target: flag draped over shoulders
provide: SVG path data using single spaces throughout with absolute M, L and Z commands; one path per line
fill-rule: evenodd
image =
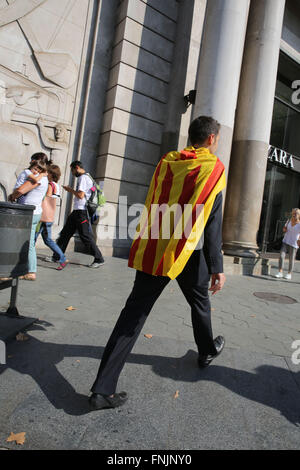
M 188 147 L 180 152 L 174 151 L 164 155 L 157 166 L 151 181 L 143 212 L 141 216 L 131 248 L 128 262 L 128 266 L 153 275 L 167 276 L 174 279 L 180 274 L 198 243 L 200 239 L 211 211 L 216 195 L 225 188 L 225 175 L 223 163 L 206 148 Z

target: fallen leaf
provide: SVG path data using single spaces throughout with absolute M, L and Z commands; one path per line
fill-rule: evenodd
M 178 389 L 175 393 L 173 398 L 176 399 L 179 397 L 179 393 Z
M 77 309 L 72 306 L 70 306 L 66 308 L 66 310 L 71 311 L 75 310 Z
M 23 445 L 25 441 L 25 437 L 26 433 L 24 432 L 20 432 L 22 433 L 15 434 L 11 432 L 11 435 L 7 438 L 7 442 L 11 442 L 15 441 L 17 444 L 22 445 Z
M 151 334 L 145 334 L 144 336 L 149 339 L 150 339 L 154 336 Z
M 19 341 L 25 341 L 29 340 L 29 336 L 21 332 L 16 335 L 16 340 Z

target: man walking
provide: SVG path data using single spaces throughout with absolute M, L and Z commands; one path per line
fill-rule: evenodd
M 189 137 L 192 145 L 181 152 L 171 152 L 162 157 L 154 173 L 146 200 L 146 215 L 142 216 L 129 256 L 129 266 L 137 270 L 133 289 L 119 318 L 104 351 L 97 377 L 92 387 L 92 396 L 88 399 L 91 409 L 115 408 L 124 404 L 127 398 L 126 392 L 115 393 L 118 379 L 122 369 L 155 302 L 171 279 L 176 279 L 191 308 L 192 321 L 194 336 L 198 351 L 198 366 L 202 368 L 207 366 L 223 351 L 225 340 L 221 335 L 213 339 L 211 320 L 211 310 L 208 289 L 214 294 L 223 288 L 225 277 L 223 273 L 222 240 L 222 191 L 225 186 L 224 166 L 214 154 L 218 146 L 220 124 L 210 117 L 202 116 L 192 122 L 189 129 Z M 171 224 L 170 236 L 166 238 L 162 236 L 162 228 L 169 211 L 156 214 L 155 208 L 173 206 L 174 202 L 178 209 Z M 153 226 L 158 223 L 158 237 L 153 237 Z M 182 230 L 181 237 L 174 236 L 180 226 Z M 182 219 L 188 205 L 190 209 L 185 220 Z M 209 289 L 209 279 L 212 283 Z
M 75 196 L 74 204 L 74 208 L 72 212 L 69 216 L 56 242 L 63 252 L 64 253 L 71 238 L 77 229 L 80 238 L 88 250 L 90 254 L 94 256 L 94 261 L 88 266 L 91 268 L 98 268 L 104 264 L 104 260 L 102 255 L 94 240 L 89 219 L 87 208 L 87 202 L 91 195 L 91 189 L 94 184 L 90 176 L 85 171 L 81 162 L 79 161 L 73 161 L 70 166 L 72 175 L 78 178 L 77 185 L 75 190 L 69 186 L 62 186 L 65 190 L 71 193 Z

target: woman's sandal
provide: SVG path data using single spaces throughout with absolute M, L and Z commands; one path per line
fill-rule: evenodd
M 30 281 L 36 281 L 36 274 L 34 273 L 27 273 L 29 274 L 25 274 L 25 275 L 20 277 L 20 279 L 22 279 Z
M 67 265 L 69 262 L 69 260 L 67 260 L 63 263 L 59 263 L 61 264 L 55 269 L 59 271 L 60 271 L 64 269 Z
M 105 395 L 94 393 L 92 395 L 89 399 L 89 403 L 90 407 L 92 410 L 96 410 L 114 408 L 121 406 L 127 401 L 127 393 L 125 392 L 121 392 L 119 393 L 115 393 L 112 397 Z

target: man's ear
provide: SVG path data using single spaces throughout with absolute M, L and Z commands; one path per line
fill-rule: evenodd
M 208 145 L 211 146 L 214 142 L 215 135 L 213 134 L 212 134 L 208 136 Z

